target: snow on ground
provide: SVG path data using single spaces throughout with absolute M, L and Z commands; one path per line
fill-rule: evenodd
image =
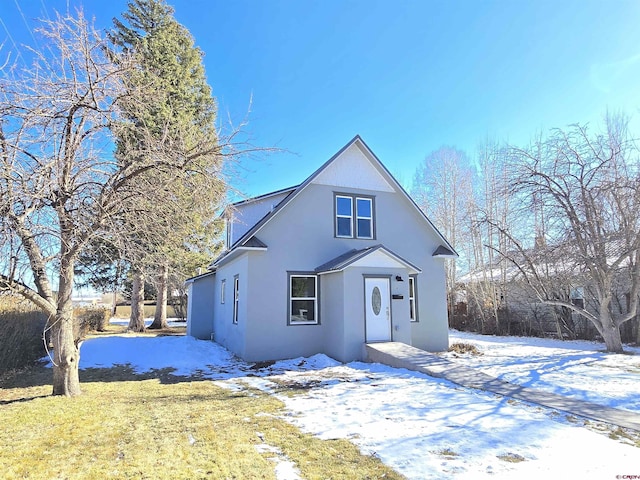
M 107 367 L 116 364 L 128 364 L 138 372 L 174 367 L 176 375 L 198 374 L 215 380 L 218 385 L 236 390 L 259 388 L 277 396 L 287 405 L 285 418 L 303 430 L 325 438 L 346 438 L 358 445 L 363 453 L 378 456 L 382 461 L 410 479 L 517 478 L 555 478 L 606 479 L 640 474 L 640 449 L 584 427 L 583 421 L 552 410 L 519 402 L 485 392 L 460 387 L 449 382 L 406 370 L 358 362 L 342 365 L 323 355 L 278 362 L 266 368 L 258 368 L 237 359 L 217 344 L 188 337 L 145 337 L 125 336 L 91 338 L 82 344 L 80 368 Z M 452 340 L 475 344 L 485 353 L 480 357 L 443 355 L 512 381 L 606 404 L 637 410 L 639 405 L 634 397 L 640 386 L 640 356 L 603 354 L 601 344 L 520 338 L 487 337 L 451 332 Z M 295 478 L 294 466 L 283 462 L 279 478 Z M 287 394 L 288 387 L 305 387 L 292 396 Z
M 469 355 L 456 355 L 450 352 L 443 356 L 453 361 L 462 363 L 467 366 L 477 367 L 486 373 L 516 384 L 617 408 L 640 412 L 640 348 L 626 346 L 625 350 L 629 355 L 606 354 L 603 343 L 583 341 L 562 342 L 558 340 L 526 337 L 509 337 L 483 336 L 464 332 L 450 331 L 450 343 L 469 343 L 475 345 L 483 354 L 479 356 Z

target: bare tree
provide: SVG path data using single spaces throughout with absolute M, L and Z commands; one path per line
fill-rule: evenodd
M 607 116 L 604 132 L 593 134 L 584 126 L 576 125 L 567 130 L 555 130 L 546 140 L 538 142 L 529 150 L 513 149 L 514 159 L 509 193 L 519 198 L 523 215 L 530 215 L 536 209 L 541 209 L 546 219 L 543 242 L 537 235 L 518 236 L 497 219 L 491 219 L 491 224 L 509 240 L 509 244 L 492 247 L 511 261 L 540 301 L 546 304 L 563 307 L 588 319 L 602 336 L 609 352 L 623 352 L 619 326 L 637 316 L 640 287 L 640 266 L 638 255 L 640 244 L 640 167 L 637 148 L 628 135 L 626 118 Z M 612 303 L 620 276 L 624 276 L 628 307 L 622 314 Z M 567 293 L 572 287 L 581 286 L 593 292 L 593 298 L 578 303 Z M 533 248 L 536 242 L 546 248 Z
M 483 331 L 508 334 L 510 325 L 508 309 L 508 264 L 495 251 L 505 251 L 507 243 L 506 235 L 496 225 L 504 226 L 503 231 L 520 232 L 524 229 L 522 218 L 514 214 L 512 194 L 505 188 L 509 181 L 508 163 L 509 157 L 507 149 L 496 142 L 487 140 L 478 147 L 477 162 L 479 171 L 475 195 L 476 204 L 468 211 L 472 224 L 470 237 L 473 244 L 473 255 L 469 271 L 477 273 L 471 301 L 475 304 L 475 312 L 480 316 L 483 326 Z M 486 222 L 487 217 L 493 222 Z
M 134 171 L 124 172 L 104 157 L 99 145 L 105 141 L 104 133 L 115 114 L 114 102 L 122 93 L 118 79 L 119 71 L 104 57 L 101 38 L 79 12 L 77 17 L 59 16 L 39 30 L 49 43 L 49 52 L 34 52 L 35 59 L 33 67 L 11 71 L 0 82 L 0 149 L 1 153 L 0 190 L 2 201 L 0 220 L 3 232 L 2 251 L 11 261 L 3 261 L 0 288 L 12 290 L 30 300 L 49 314 L 53 349 L 53 393 L 59 395 L 76 395 L 80 393 L 78 377 L 79 348 L 73 334 L 73 315 L 71 298 L 74 278 L 74 264 L 81 250 L 95 232 L 104 227 L 113 211 L 112 194 Z M 58 290 L 53 289 L 48 275 L 57 276 Z
M 423 164 L 419 166 L 415 174 L 412 194 L 419 206 L 429 217 L 443 234 L 456 248 L 461 253 L 461 257 L 458 261 L 449 260 L 445 265 L 447 284 L 447 295 L 449 311 L 453 311 L 455 300 L 455 293 L 457 273 L 457 264 L 463 264 L 468 261 L 467 250 L 462 244 L 466 245 L 469 237 L 468 207 L 473 198 L 472 185 L 473 173 L 468 159 L 465 153 L 452 147 L 442 147 L 426 156 Z
M 206 154 L 233 155 L 225 145 L 202 145 L 196 151 L 182 150 L 183 155 L 175 155 L 174 145 L 158 142 L 141 142 L 138 148 L 146 150 L 130 156 L 114 156 L 112 135 L 132 130 L 132 126 L 120 112 L 124 106 L 129 113 L 138 104 L 140 109 L 153 96 L 162 95 L 161 91 L 132 88 L 124 79 L 130 65 L 124 56 L 114 63 L 108 54 L 103 38 L 78 11 L 76 16 L 66 15 L 45 22 L 40 32 L 45 38 L 46 51 L 33 51 L 33 66 L 6 71 L 0 82 L 0 249 L 0 289 L 18 293 L 48 313 L 53 347 L 53 394 L 71 396 L 80 394 L 78 367 L 80 353 L 78 339 L 74 337 L 74 319 L 71 299 L 74 281 L 74 266 L 80 253 L 96 236 L 105 235 L 112 238 L 123 238 L 123 219 L 146 198 L 147 205 L 160 199 L 163 185 L 157 179 L 184 172 L 201 156 Z M 138 182 L 150 171 L 164 172 L 153 182 Z M 146 135 L 147 126 L 143 123 L 135 125 L 136 135 Z

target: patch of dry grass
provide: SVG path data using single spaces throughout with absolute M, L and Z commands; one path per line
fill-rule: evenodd
M 129 367 L 81 370 L 82 396 L 70 399 L 50 396 L 51 371 L 43 367 L 33 368 L 6 381 L 0 393 L 0 468 L 3 478 L 71 478 L 115 478 L 192 479 L 196 478 L 249 479 L 275 479 L 275 464 L 269 460 L 273 453 L 259 453 L 255 446 L 264 443 L 278 448 L 300 469 L 302 478 L 372 479 L 376 478 L 397 479 L 403 478 L 374 457 L 362 455 L 354 445 L 344 440 L 324 441 L 303 433 L 282 419 L 284 405 L 273 397 L 255 390 L 235 392 L 216 386 L 213 382 L 173 376 L 168 369 L 141 375 L 135 375 Z
M 640 447 L 640 432 L 628 429 L 623 428 L 618 426 L 616 427 L 612 426 L 610 431 L 608 435 L 610 439 L 616 440 L 636 446 L 636 447 Z
M 434 453 L 445 458 L 450 460 L 455 458 L 459 456 L 459 454 L 451 449 L 449 448 L 446 448 L 433 452 Z
M 526 460 L 526 458 L 518 454 L 512 453 L 510 452 L 505 454 L 497 455 L 497 458 L 503 461 L 510 463 L 518 463 L 522 462 Z
M 453 352 L 457 354 L 467 354 L 479 356 L 484 354 L 474 345 L 467 343 L 453 343 L 449 348 L 448 352 Z

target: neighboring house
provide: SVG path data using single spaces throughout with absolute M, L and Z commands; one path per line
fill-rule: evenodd
M 364 359 L 366 342 L 399 341 L 430 351 L 442 351 L 448 349 L 448 326 L 444 266 L 444 259 L 457 257 L 454 249 L 422 212 L 360 137 L 356 137 L 300 185 L 236 203 L 227 213 L 227 249 L 209 267 L 210 271 L 188 280 L 189 294 L 187 334 L 198 338 L 213 339 L 246 361 L 265 361 L 324 353 L 342 362 Z
M 551 299 L 570 303 L 597 316 L 599 307 L 592 282 L 584 267 L 572 253 L 577 248 L 570 243 L 549 246 L 544 242 L 536 242 L 536 246 L 521 253 L 514 251 L 508 252 L 509 259 L 497 254 L 493 264 L 488 264 L 460 277 L 456 286 L 456 302 L 451 319 L 451 327 L 479 331 L 486 334 L 551 336 L 560 338 L 602 340 L 596 328 L 586 317 L 568 308 L 543 302 L 537 295 L 533 287 L 527 283 L 522 272 L 526 272 L 534 287 Z M 614 278 L 612 287 L 613 311 L 618 314 L 626 314 L 629 310 L 629 268 L 622 265 Z M 635 339 L 638 321 L 624 323 L 621 331 L 626 342 Z M 621 247 L 613 240 L 606 248 L 614 253 Z M 520 269 L 514 265 L 514 261 L 520 264 Z

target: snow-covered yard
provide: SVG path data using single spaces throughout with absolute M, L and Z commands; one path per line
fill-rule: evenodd
M 608 435 L 611 429 L 591 423 L 586 429 L 583 420 L 545 408 L 470 389 L 414 372 L 358 362 L 342 365 L 322 355 L 279 362 L 259 370 L 235 358 L 217 344 L 186 337 L 160 337 L 116 336 L 91 339 L 83 343 L 81 351 L 81 368 L 128 364 L 140 372 L 171 367 L 176 375 L 200 375 L 230 389 L 259 388 L 279 397 L 286 406 L 288 420 L 304 430 L 325 438 L 348 438 L 366 454 L 377 455 L 385 463 L 411 479 L 488 478 L 555 478 L 606 479 L 640 474 L 640 449 L 626 443 L 621 435 Z M 484 337 L 451 331 L 451 342 L 475 343 L 484 355 L 478 356 L 443 354 L 449 358 L 513 382 L 640 413 L 640 355 L 608 355 L 601 352 L 602 344 L 521 338 Z M 285 469 L 279 478 L 296 478 L 293 469 Z M 289 387 L 305 387 L 289 395 Z
M 583 341 L 560 342 L 556 340 L 526 337 L 497 337 L 476 335 L 463 332 L 450 331 L 450 343 L 460 342 L 473 344 L 484 353 L 480 356 L 461 356 L 457 358 L 453 353 L 446 353 L 444 357 L 481 369 L 486 373 L 513 383 L 612 407 L 630 410 L 640 413 L 640 348 L 624 347 L 628 355 L 606 354 L 602 343 Z

